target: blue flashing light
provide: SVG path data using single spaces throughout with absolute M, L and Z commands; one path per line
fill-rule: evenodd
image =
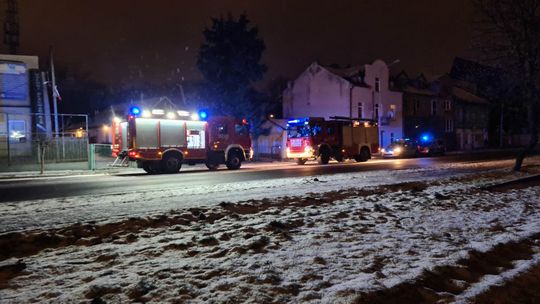
M 141 109 L 139 107 L 135 106 L 134 106 L 129 109 L 130 114 L 131 114 L 135 116 L 137 116 L 141 114 Z
M 431 138 L 432 137 L 428 134 L 422 134 L 420 138 L 421 138 L 421 140 L 425 142 L 430 140 Z
M 208 115 L 208 113 L 206 111 L 202 110 L 200 112 L 199 110 L 199 115 L 200 119 L 204 120 L 207 119 Z
M 305 117 L 307 118 L 294 119 L 288 120 L 288 124 L 301 124 L 308 125 L 309 123 L 309 117 Z

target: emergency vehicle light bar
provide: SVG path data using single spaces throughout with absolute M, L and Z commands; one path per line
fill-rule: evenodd
M 178 117 L 190 118 L 192 120 L 205 120 L 208 115 L 206 111 L 202 110 L 198 113 L 181 110 L 171 111 L 167 112 L 163 109 L 142 109 L 138 106 L 134 106 L 129 109 L 129 113 L 132 118 L 139 117 L 145 118 L 160 117 L 164 117 L 168 119 L 175 119 Z

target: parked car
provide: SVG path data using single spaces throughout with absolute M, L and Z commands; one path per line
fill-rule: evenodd
M 384 158 L 396 158 L 415 157 L 419 155 L 418 147 L 416 142 L 409 139 L 402 139 L 395 141 L 385 148 L 381 149 L 381 153 Z
M 446 151 L 445 146 L 443 141 L 439 139 L 435 139 L 425 136 L 418 141 L 418 146 L 417 144 L 419 154 L 422 155 L 428 156 L 439 155 L 444 155 Z

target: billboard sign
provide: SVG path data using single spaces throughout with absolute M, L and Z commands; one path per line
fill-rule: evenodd
M 0 99 L 9 100 L 19 100 L 23 101 L 28 99 L 28 89 L 29 91 L 27 69 L 26 64 L 19 62 L 4 61 L 0 61 Z

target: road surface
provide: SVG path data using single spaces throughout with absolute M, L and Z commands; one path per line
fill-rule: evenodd
M 290 162 L 279 163 L 247 163 L 239 170 L 234 171 L 226 170 L 223 165 L 217 172 L 209 171 L 203 166 L 184 166 L 180 174 L 148 175 L 141 170 L 140 172 L 131 170 L 127 173 L 120 173 L 112 175 L 104 174 L 47 178 L 8 180 L 0 180 L 0 202 L 13 202 L 27 200 L 70 197 L 84 195 L 101 194 L 109 194 L 132 191 L 143 192 L 147 190 L 163 190 L 200 185 L 210 185 L 234 182 L 275 179 L 290 177 L 298 177 L 379 170 L 430 168 L 457 162 L 477 162 L 509 159 L 513 156 L 507 152 L 503 153 L 475 154 L 471 155 L 456 155 L 440 157 L 404 159 L 373 159 L 365 163 L 348 162 L 344 163 L 331 163 L 327 165 L 320 165 L 315 162 L 309 162 L 302 167 Z M 502 166 L 496 162 L 490 162 L 492 167 Z

